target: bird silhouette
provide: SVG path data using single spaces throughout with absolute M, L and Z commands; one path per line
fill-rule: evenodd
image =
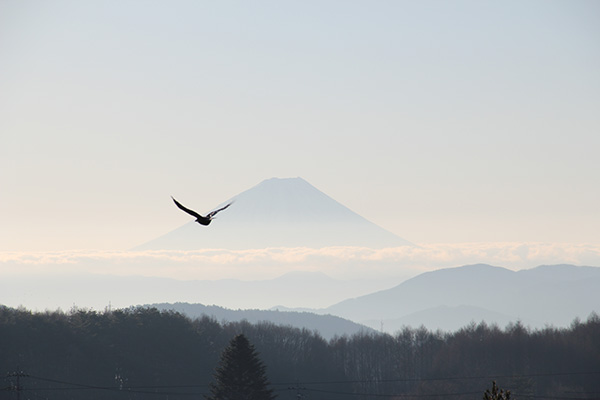
M 205 216 L 203 216 L 193 210 L 189 209 L 184 206 L 171 196 L 171 197 L 178 208 L 191 215 L 195 217 L 197 222 L 202 225 L 206 226 L 210 224 L 215 215 L 219 212 L 229 207 L 233 203 L 231 202 L 223 207 L 216 210 L 212 211 Z

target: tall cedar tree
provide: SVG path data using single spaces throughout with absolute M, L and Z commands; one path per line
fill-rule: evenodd
M 276 398 L 268 387 L 269 383 L 265 374 L 265 367 L 254 348 L 243 334 L 239 334 L 232 339 L 228 347 L 223 351 L 219 365 L 216 369 L 214 376 L 215 382 L 210 385 L 211 395 L 206 398 L 209 400 L 272 400 Z

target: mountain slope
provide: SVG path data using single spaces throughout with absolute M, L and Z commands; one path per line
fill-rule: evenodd
M 272 247 L 312 247 L 316 248 L 332 246 L 359 246 L 375 248 L 391 247 L 411 244 L 405 240 L 367 220 L 320 191 L 301 178 L 273 178 L 264 181 L 221 204 L 234 200 L 233 206 L 218 214 L 217 220 L 207 227 L 202 227 L 192 221 L 169 233 L 135 248 L 135 250 L 159 250 L 163 249 L 190 250 L 207 248 L 244 249 Z M 183 203 L 194 209 L 193 203 L 186 199 Z
M 415 328 L 423 326 L 432 331 L 439 330 L 451 332 L 467 326 L 472 322 L 478 323 L 481 321 L 486 321 L 491 324 L 494 323 L 501 327 L 505 326 L 512 322 L 516 322 L 519 318 L 488 310 L 480 307 L 460 305 L 455 307 L 440 306 L 413 313 L 400 318 L 377 320 L 369 320 L 364 322 L 365 326 L 370 326 L 374 328 L 381 327 L 387 332 L 396 332 L 407 326 Z
M 191 303 L 214 304 L 233 309 L 268 309 L 276 305 L 284 305 L 291 307 L 319 308 L 353 297 L 394 286 L 394 282 L 389 279 L 370 279 L 338 280 L 318 272 L 298 271 L 288 273 L 276 278 L 250 281 L 232 279 L 210 280 L 191 280 L 185 281 L 166 278 L 134 276 L 117 276 L 93 274 L 86 274 L 66 276 L 62 274 L 43 274 L 20 277 L 6 277 L 0 280 L 0 304 L 15 307 L 22 305 L 28 308 L 41 310 L 61 308 L 67 310 L 74 306 L 101 310 L 110 304 L 115 307 L 126 307 L 137 304 L 186 302 Z M 399 278 L 395 283 L 402 282 Z
M 318 331 L 321 336 L 328 340 L 335 336 L 350 335 L 360 332 L 370 332 L 373 330 L 367 327 L 339 317 L 330 315 L 322 315 L 306 312 L 292 312 L 273 310 L 254 310 L 250 309 L 240 310 L 232 310 L 217 306 L 208 306 L 200 304 L 178 303 L 147 304 L 148 307 L 154 307 L 160 310 L 173 310 L 181 313 L 193 318 L 197 318 L 205 315 L 210 317 L 214 317 L 217 321 L 223 321 L 232 322 L 245 320 L 251 323 L 270 322 L 277 325 L 290 326 L 302 329 L 307 329 L 311 331 Z
M 547 323 L 565 327 L 576 317 L 585 318 L 593 311 L 600 312 L 600 268 L 592 267 L 560 266 L 543 266 L 530 270 L 513 271 L 503 268 L 480 264 L 428 272 L 408 280 L 393 288 L 340 302 L 320 311 L 346 318 L 375 327 L 383 320 L 409 320 L 414 324 L 418 319 L 413 316 L 420 314 L 422 324 L 432 326 L 437 322 L 428 318 L 436 313 L 430 311 L 443 306 L 452 308 L 461 307 L 461 318 L 465 317 L 465 308 L 478 311 L 473 313 L 473 319 L 478 319 L 482 317 L 482 310 L 489 310 L 489 318 L 483 318 L 488 322 L 494 322 L 498 314 L 520 320 L 530 325 L 540 327 Z

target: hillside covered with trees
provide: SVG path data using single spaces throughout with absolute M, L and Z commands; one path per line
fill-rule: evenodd
M 222 352 L 236 335 L 242 333 L 255 348 L 264 365 L 273 395 L 280 399 L 293 399 L 301 395 L 313 399 L 438 398 L 467 399 L 480 398 L 494 380 L 514 398 L 540 398 L 573 399 L 597 398 L 600 391 L 600 318 L 593 313 L 585 322 L 576 321 L 567 329 L 548 328 L 532 331 L 517 322 L 504 328 L 473 324 L 451 333 L 406 328 L 392 335 L 369 332 L 334 338 L 327 341 L 315 332 L 267 323 L 250 324 L 246 322 L 222 323 L 207 317 L 192 320 L 178 313 L 142 308 L 101 312 L 75 309 L 68 313 L 60 312 L 33 313 L 27 310 L 0 307 L 0 375 L 0 399 L 97 399 L 186 399 L 207 397 Z

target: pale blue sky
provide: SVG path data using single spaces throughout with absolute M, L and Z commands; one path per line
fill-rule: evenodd
M 594 1 L 140 1 L 55 1 L 0 0 L 0 250 L 128 249 L 170 231 L 189 220 L 170 203 L 172 194 L 206 210 L 267 178 L 299 176 L 368 219 L 412 242 L 600 242 L 600 2 Z

